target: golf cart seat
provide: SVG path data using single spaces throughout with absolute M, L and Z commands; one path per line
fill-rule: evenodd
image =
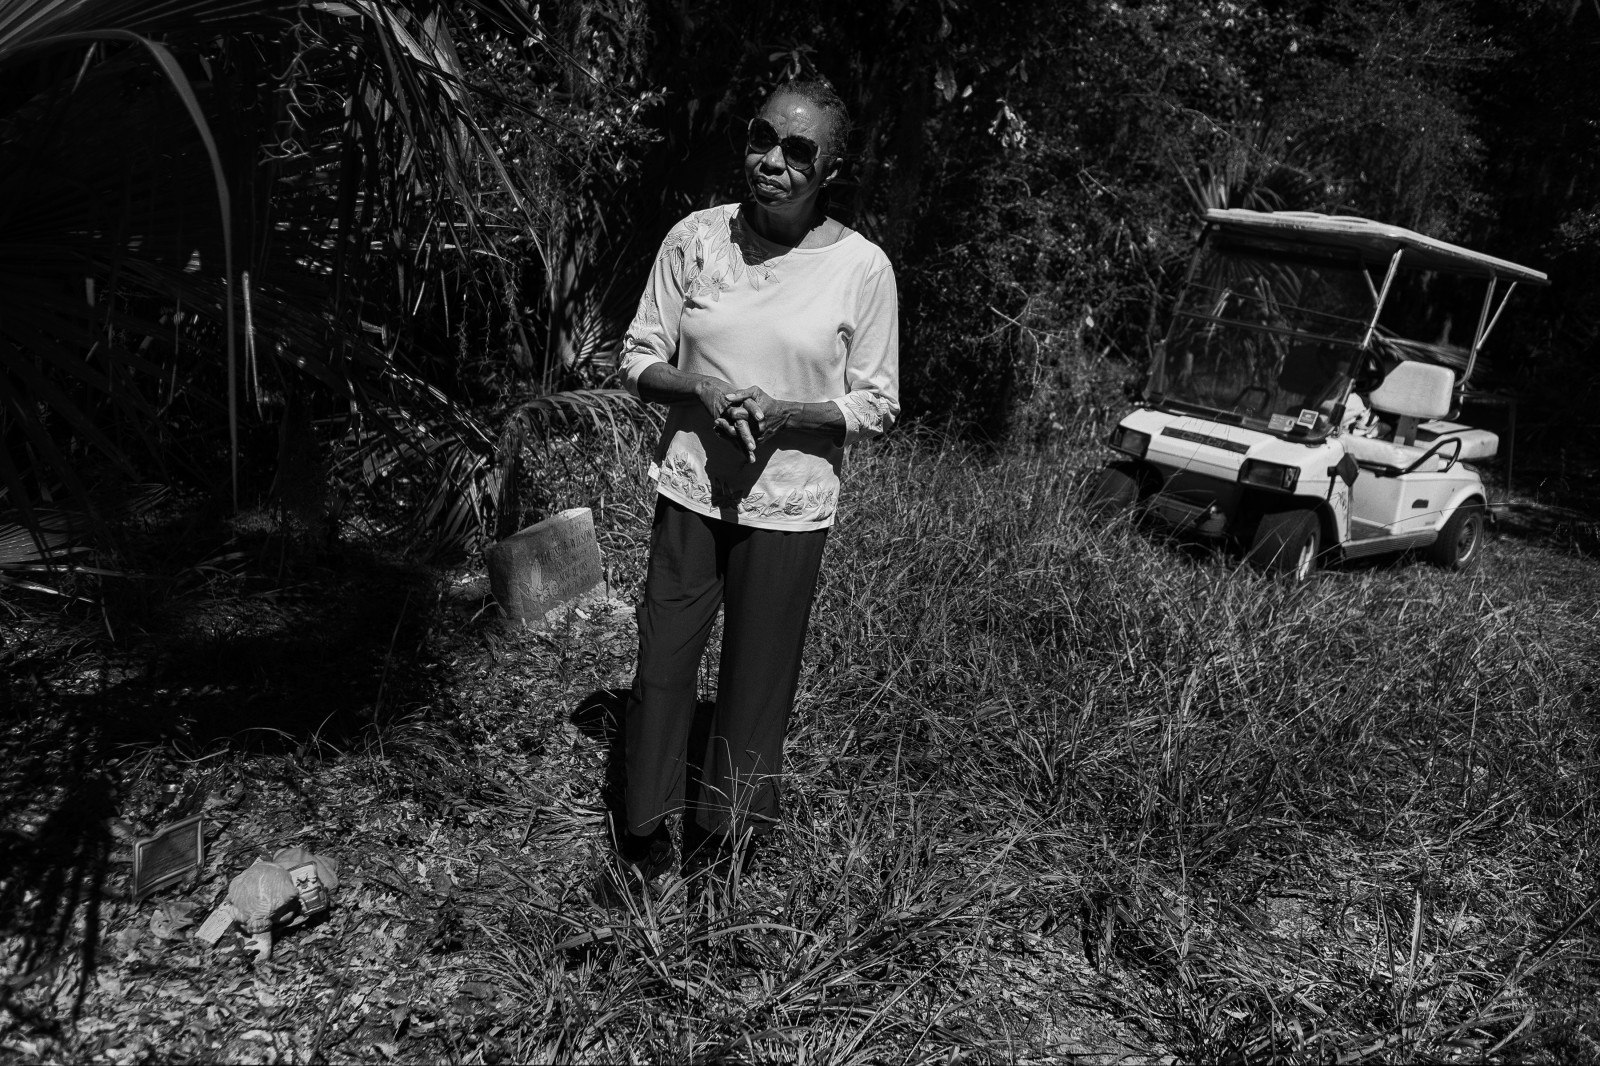
M 1491 431 L 1443 420 L 1431 420 L 1418 424 L 1416 434 L 1417 443 L 1427 446 L 1438 440 L 1446 438 L 1458 438 L 1462 441 L 1460 459 L 1466 461 L 1492 459 L 1498 452 L 1498 435 Z
M 1396 476 L 1407 473 L 1441 471 L 1449 468 L 1457 457 L 1453 448 L 1440 445 L 1437 450 L 1373 438 L 1347 435 L 1342 438 L 1346 452 L 1363 468 L 1383 476 Z
M 1445 470 L 1464 457 L 1467 441 L 1465 437 L 1446 434 L 1427 442 L 1418 443 L 1419 420 L 1440 420 L 1450 413 L 1455 378 L 1452 370 L 1440 366 L 1410 361 L 1398 363 L 1368 396 L 1367 403 L 1374 410 L 1395 418 L 1396 430 L 1392 441 L 1349 435 L 1342 438 L 1346 452 L 1363 467 L 1383 476 L 1396 476 L 1413 472 Z

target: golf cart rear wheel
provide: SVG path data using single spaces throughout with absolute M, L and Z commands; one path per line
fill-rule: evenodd
M 1429 559 L 1434 565 L 1451 570 L 1464 570 L 1475 564 L 1481 551 L 1485 532 L 1484 507 L 1478 500 L 1462 503 L 1445 523 L 1436 542 L 1427 549 Z
M 1321 552 L 1321 524 L 1316 514 L 1308 510 L 1292 510 L 1263 515 L 1247 557 L 1251 564 L 1265 571 L 1297 581 L 1305 581 L 1315 571 Z
M 1117 466 L 1108 466 L 1101 471 L 1090 491 L 1087 502 L 1087 508 L 1091 516 L 1098 519 L 1110 519 L 1130 512 L 1138 502 L 1142 494 L 1140 481 L 1131 474 Z

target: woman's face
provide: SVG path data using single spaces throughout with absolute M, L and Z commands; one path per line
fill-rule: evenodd
M 785 213 L 809 213 L 822 186 L 838 170 L 838 160 L 832 150 L 833 120 L 804 97 L 781 93 L 768 100 L 756 120 L 769 124 L 779 141 L 792 137 L 803 138 L 815 144 L 819 150 L 813 165 L 808 168 L 789 158 L 780 142 L 764 153 L 747 145 L 745 172 L 752 195 L 757 207 Z

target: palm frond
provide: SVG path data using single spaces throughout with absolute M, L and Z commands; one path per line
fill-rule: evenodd
M 137 6 L 120 4 L 69 4 L 36 0 L 7 7 L 0 25 L 0 63 L 32 50 L 124 44 L 147 54 L 180 101 L 210 164 L 217 225 L 220 231 L 222 280 L 231 289 L 233 282 L 233 243 L 231 193 L 218 146 L 194 86 L 171 51 L 162 43 L 117 23 L 152 25 L 151 16 L 171 15 L 176 5 Z M 121 461 L 120 451 L 101 434 L 72 399 L 55 387 L 46 374 L 30 370 L 29 360 L 62 353 L 53 330 L 27 337 L 25 322 L 20 330 L 13 316 L 7 316 L 11 345 L 0 343 L 0 372 L 25 384 L 25 395 L 40 401 L 110 459 Z M 114 278 L 118 261 L 162 233 L 128 232 L 134 220 L 124 214 L 123 225 L 97 227 L 60 210 L 37 214 L 34 223 L 68 223 L 53 242 L 26 241 L 8 250 L 11 261 L 43 244 L 68 259 L 77 258 L 77 272 L 93 275 L 98 265 Z M 238 441 L 237 371 L 235 358 L 234 297 L 223 302 L 224 344 L 228 384 L 228 417 L 234 498 L 237 505 Z M 27 410 L 17 410 L 18 422 L 63 480 L 81 493 L 76 473 L 67 466 L 59 449 L 39 432 Z M 54 84 L 43 93 L 45 110 L 57 114 L 83 84 L 80 76 L 70 85 Z M 15 466 L 7 460 L 4 480 L 26 516 L 30 511 Z M 247 5 L 211 5 L 210 14 L 243 14 Z M 33 124 L 32 131 L 49 142 L 57 131 L 49 124 Z M 51 360 L 55 368 L 74 372 L 71 355 Z M 28 263 L 30 276 L 37 276 L 41 257 L 32 254 Z M 24 174 L 37 175 L 34 158 L 20 168 Z M 248 5 L 252 14 L 261 14 L 264 4 Z M 25 347 L 17 348 L 20 333 Z
M 382 410 L 381 429 L 346 443 L 334 475 L 363 487 L 375 500 L 408 498 L 407 534 L 413 546 L 434 554 L 478 551 L 490 538 L 509 534 L 519 519 L 523 451 L 540 451 L 567 437 L 582 436 L 588 462 L 621 468 L 640 431 L 655 424 L 653 412 L 622 389 L 561 391 L 528 399 L 506 416 L 498 443 L 493 445 L 461 410 L 439 405 L 430 418 L 417 418 L 415 408 L 393 407 Z
M 11 0 L 0 6 L 0 65 L 32 49 L 52 46 L 68 36 L 119 31 L 152 38 L 172 33 L 216 33 L 260 26 L 266 18 L 288 14 L 301 5 L 293 0 Z
M 1228 126 L 1213 126 L 1211 132 L 1217 142 L 1207 155 L 1188 163 L 1174 161 L 1174 169 L 1196 213 L 1203 215 L 1206 210 L 1239 207 L 1266 211 L 1302 208 L 1317 183 L 1313 174 L 1292 162 L 1292 144 L 1274 122 L 1256 117 Z
M 147 513 L 171 495 L 168 486 L 157 484 L 135 484 L 119 490 L 97 492 L 90 508 L 83 507 L 80 500 L 68 505 L 36 505 L 28 521 L 22 521 L 18 511 L 0 511 L 0 572 L 48 574 L 70 564 L 75 571 L 110 572 L 73 563 L 73 559 L 90 551 L 88 541 L 101 517 L 127 518 Z M 9 495 L 0 489 L 0 503 Z
M 424 469 L 440 490 L 419 500 L 419 513 L 458 540 L 504 509 L 504 495 L 516 480 L 499 442 L 442 391 L 424 323 L 443 317 L 447 335 L 460 329 L 461 305 L 489 277 L 495 294 L 513 291 L 521 266 L 507 250 L 541 241 L 523 176 L 506 171 L 493 136 L 479 121 L 452 37 L 452 24 L 469 13 L 549 47 L 528 6 L 518 0 L 293 2 L 284 0 L 11 0 L 0 3 L 0 65 L 24 91 L 0 117 L 0 434 L 0 485 L 24 525 L 37 519 L 29 503 L 48 483 L 87 501 L 107 474 L 125 480 L 151 464 L 210 479 L 208 460 L 178 440 L 204 441 L 224 421 L 236 502 L 241 418 L 281 401 L 294 380 L 313 383 L 349 412 L 368 478 L 395 480 L 402 469 Z M 530 440 L 566 421 L 600 431 L 627 400 L 576 400 L 567 395 L 513 411 L 509 430 Z M 623 312 L 612 286 L 599 285 L 581 299 L 575 348 L 578 361 L 602 359 Z M 235 317 L 248 310 L 241 361 Z
M 591 389 L 556 392 L 531 398 L 518 405 L 505 417 L 497 451 L 502 456 L 512 455 L 528 447 L 536 447 L 556 432 L 583 432 L 615 452 L 628 438 L 628 432 L 651 424 L 656 417 L 651 409 L 623 389 Z

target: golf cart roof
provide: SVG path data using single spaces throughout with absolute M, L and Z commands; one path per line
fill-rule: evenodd
M 1307 212 L 1262 212 L 1246 209 L 1208 209 L 1205 220 L 1226 234 L 1247 239 L 1254 237 L 1283 242 L 1353 251 L 1370 264 L 1386 265 L 1396 251 L 1403 248 L 1402 265 L 1475 277 L 1500 278 L 1535 284 L 1548 284 L 1548 276 L 1543 272 L 1431 238 L 1407 229 L 1352 216 L 1333 216 Z

